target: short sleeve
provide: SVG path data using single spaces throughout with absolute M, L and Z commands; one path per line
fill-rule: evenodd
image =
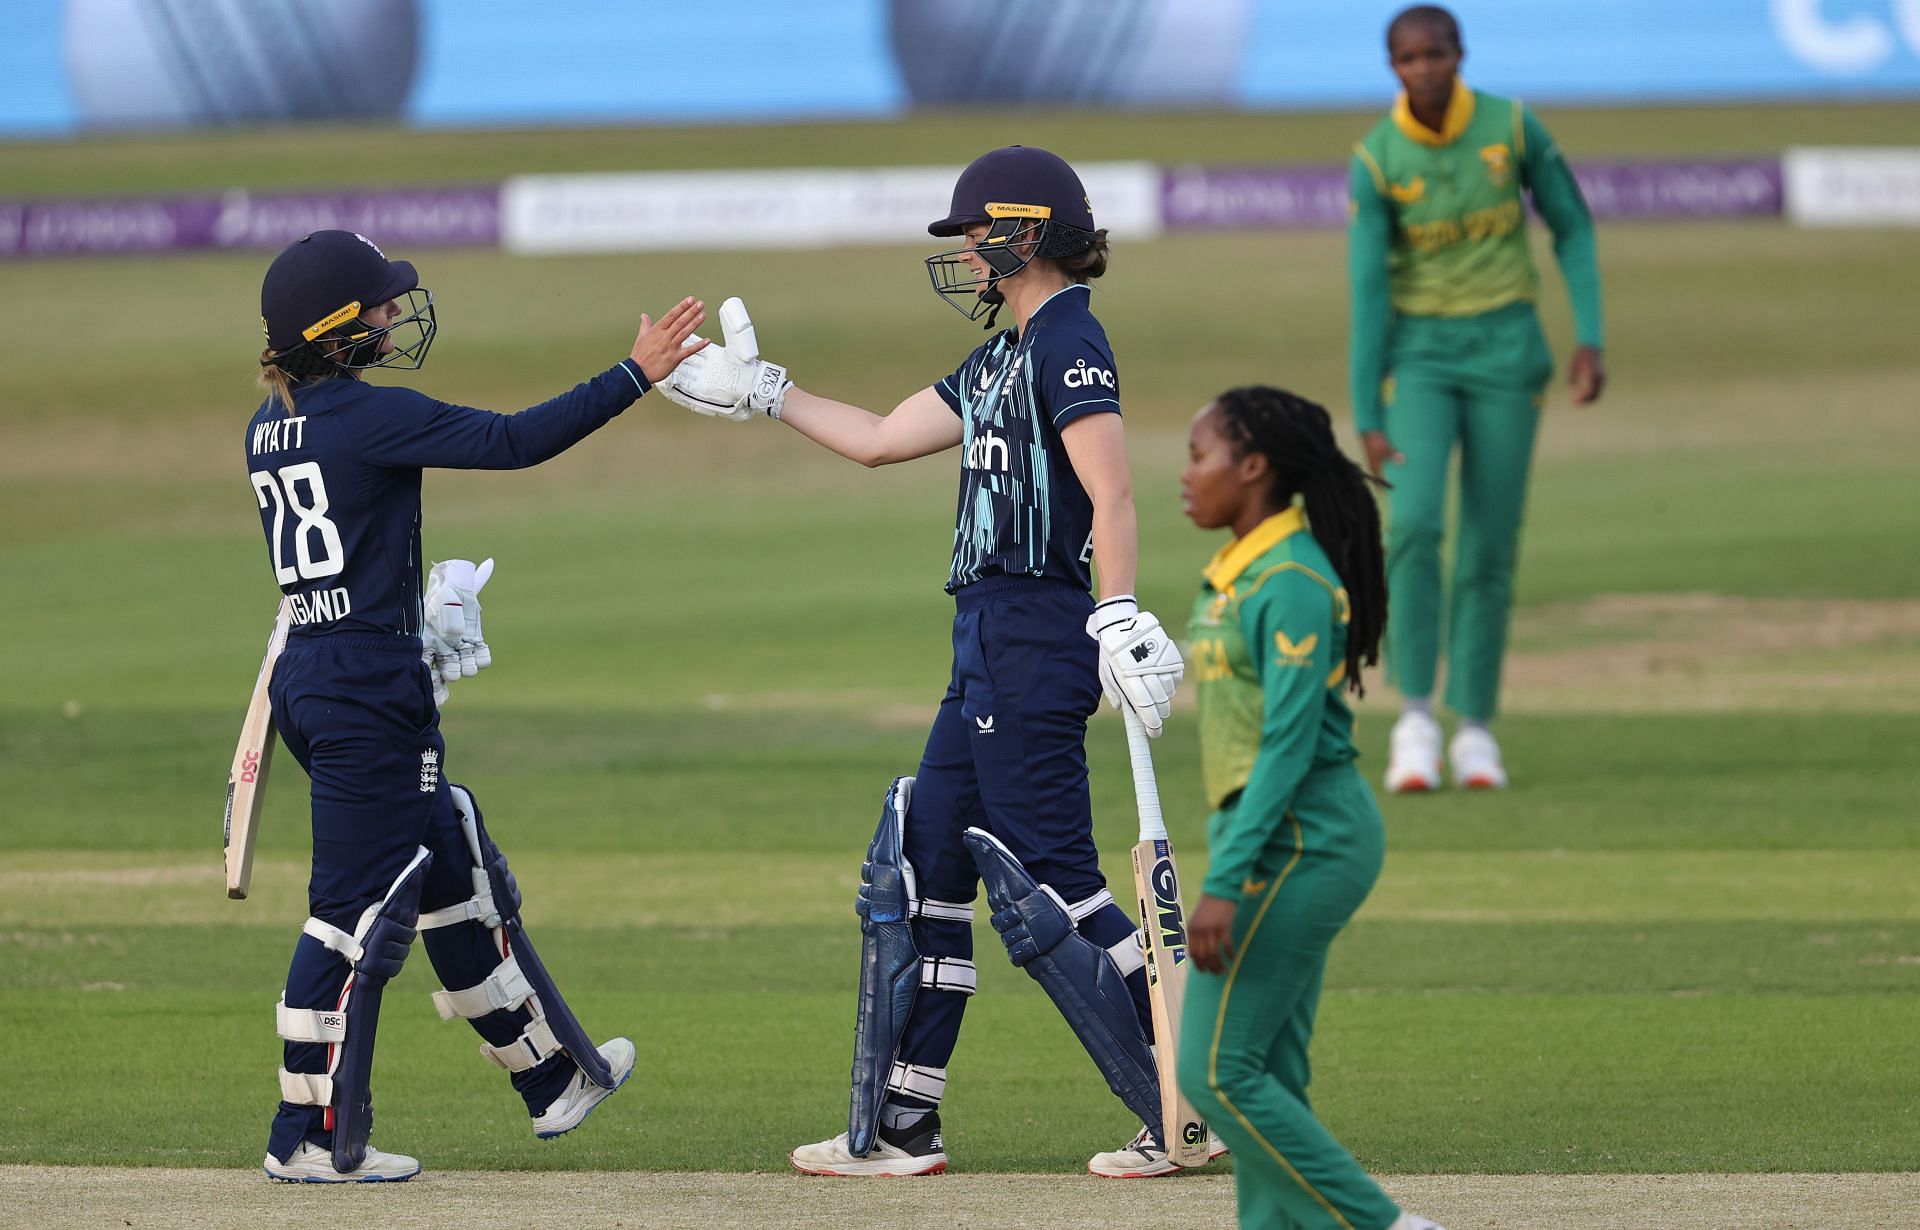
M 959 417 L 965 414 L 963 392 L 971 381 L 975 379 L 998 339 L 999 335 L 976 347 L 953 373 L 935 382 L 932 386 L 945 404 Z
M 1045 406 L 1056 428 L 1062 428 L 1077 419 L 1093 413 L 1120 413 L 1117 367 L 1105 336 L 1097 332 L 1079 332 L 1051 338 L 1035 359 L 1035 387 L 1041 405 Z

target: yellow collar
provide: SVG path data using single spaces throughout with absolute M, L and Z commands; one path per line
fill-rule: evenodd
M 1474 111 L 1474 94 L 1457 75 L 1441 129 L 1436 132 L 1417 119 L 1412 113 L 1406 92 L 1401 90 L 1395 101 L 1392 117 L 1399 130 L 1411 140 L 1432 147 L 1445 146 L 1458 139 L 1470 124 Z
M 1264 520 L 1251 531 L 1222 548 L 1203 571 L 1204 578 L 1216 592 L 1226 593 L 1241 574 L 1256 561 L 1283 540 L 1307 528 L 1303 511 L 1297 507 L 1291 507 Z

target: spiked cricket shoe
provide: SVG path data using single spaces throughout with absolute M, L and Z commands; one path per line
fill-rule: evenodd
M 1157 1178 L 1179 1173 L 1186 1169 L 1173 1162 L 1154 1139 L 1149 1128 L 1143 1126 L 1138 1134 L 1125 1146 L 1118 1150 L 1096 1154 L 1088 1162 L 1088 1172 L 1098 1177 L 1115 1178 Z M 1210 1131 L 1209 1136 L 1207 1161 L 1212 1161 L 1228 1152 L 1226 1144 Z
M 1448 749 L 1455 785 L 1464 789 L 1480 790 L 1505 788 L 1508 781 L 1497 742 L 1485 728 L 1464 728 L 1457 732 Z
M 915 1176 L 940 1174 L 948 1169 L 948 1158 L 943 1146 L 938 1112 L 931 1112 L 912 1126 L 898 1133 L 881 1128 L 869 1153 L 861 1157 L 850 1152 L 848 1135 L 844 1133 L 832 1139 L 796 1148 L 790 1154 L 789 1161 L 795 1170 L 806 1175 L 841 1177 L 870 1176 Z
M 1396 722 L 1391 732 L 1389 762 L 1385 777 L 1386 788 L 1393 793 L 1413 793 L 1433 791 L 1440 787 L 1442 732 L 1438 722 L 1430 713 L 1406 712 Z
M 420 1173 L 421 1165 L 415 1158 L 382 1152 L 369 1146 L 360 1166 L 351 1172 L 341 1173 L 334 1168 L 331 1150 L 304 1140 L 284 1163 L 270 1154 L 264 1158 L 263 1168 L 268 1177 L 281 1182 L 328 1183 L 406 1181 Z
M 577 1128 L 591 1111 L 629 1079 L 635 1066 L 636 1051 L 631 1041 L 621 1036 L 599 1046 L 597 1051 L 607 1063 L 615 1079 L 612 1090 L 598 1085 L 577 1068 L 563 1093 L 532 1121 L 533 1131 L 538 1138 L 551 1139 Z

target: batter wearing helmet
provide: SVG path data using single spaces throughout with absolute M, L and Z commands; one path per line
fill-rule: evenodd
M 465 1017 L 482 1039 L 481 1055 L 507 1071 L 541 1138 L 568 1132 L 633 1071 L 635 1050 L 623 1037 L 595 1047 L 568 1009 L 519 924 L 519 890 L 469 791 L 451 783 L 438 706 L 446 683 L 491 661 L 480 628 L 477 596 L 491 565 L 436 568 L 423 603 L 420 488 L 423 468 L 518 469 L 552 458 L 612 420 L 703 344 L 687 340 L 705 316 L 700 302 L 685 298 L 654 324 L 645 315 L 629 356 L 568 392 L 511 416 L 445 403 L 409 389 L 367 385 L 359 374 L 372 367 L 419 368 L 435 335 L 434 303 L 408 262 L 392 262 L 363 235 L 318 230 L 282 250 L 263 279 L 261 383 L 270 392 L 245 428 L 245 457 L 275 578 L 295 615 L 269 690 L 278 733 L 311 778 L 313 846 L 309 909 L 275 1016 L 285 1055 L 263 1168 L 275 1180 L 314 1182 L 408 1180 L 421 1169 L 415 1159 L 371 1148 L 371 1063 L 382 990 L 420 933 L 444 989 L 433 996 L 443 1018 Z
M 1091 282 L 1105 271 L 1109 248 L 1076 172 L 1045 149 L 1011 146 L 982 154 L 959 177 L 948 214 L 929 225 L 930 234 L 962 242 L 926 260 L 934 290 L 970 320 L 1011 318 L 952 371 L 881 415 L 794 388 L 783 369 L 758 360 L 750 323 L 736 301 L 721 310 L 728 343 L 698 356 L 665 384 L 668 397 L 736 421 L 767 414 L 838 454 L 872 467 L 960 449 L 956 523 L 946 588 L 955 598 L 952 672 L 916 773 L 890 787 L 861 878 L 863 958 L 848 1131 L 791 1151 L 793 1168 L 816 1175 L 920 1175 L 946 1170 L 939 1109 L 965 1006 L 976 985 L 971 922 L 982 882 L 1008 954 L 1046 988 L 1114 1090 L 1147 1126 L 1127 1147 L 1093 1157 L 1091 1171 L 1116 1178 L 1173 1173 L 1162 1144 L 1140 949 L 1134 923 L 1109 892 L 1093 839 L 1084 736 L 1101 697 L 1131 708 L 1157 736 L 1184 668 L 1174 641 L 1135 600 L 1135 513 L 1122 427 L 1118 370 L 1104 331 L 1090 310 Z M 1099 599 L 1090 594 L 1097 559 Z

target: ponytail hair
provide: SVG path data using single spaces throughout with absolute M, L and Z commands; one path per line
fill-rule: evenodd
M 295 414 L 294 392 L 297 388 L 341 375 L 352 375 L 351 369 L 344 368 L 321 353 L 313 345 L 302 345 L 282 354 L 268 347 L 261 352 L 256 385 L 267 392 L 270 400 L 279 402 L 289 418 Z
M 1254 450 L 1267 458 L 1272 478 L 1271 498 L 1276 507 L 1288 507 L 1297 496 L 1304 505 L 1311 530 L 1327 554 L 1348 594 L 1350 610 L 1345 666 L 1348 687 L 1363 697 L 1362 667 L 1377 664 L 1388 601 L 1379 511 L 1364 471 L 1341 451 L 1333 436 L 1330 414 L 1321 405 L 1271 386 L 1242 386 L 1227 391 L 1215 399 L 1238 456 Z

